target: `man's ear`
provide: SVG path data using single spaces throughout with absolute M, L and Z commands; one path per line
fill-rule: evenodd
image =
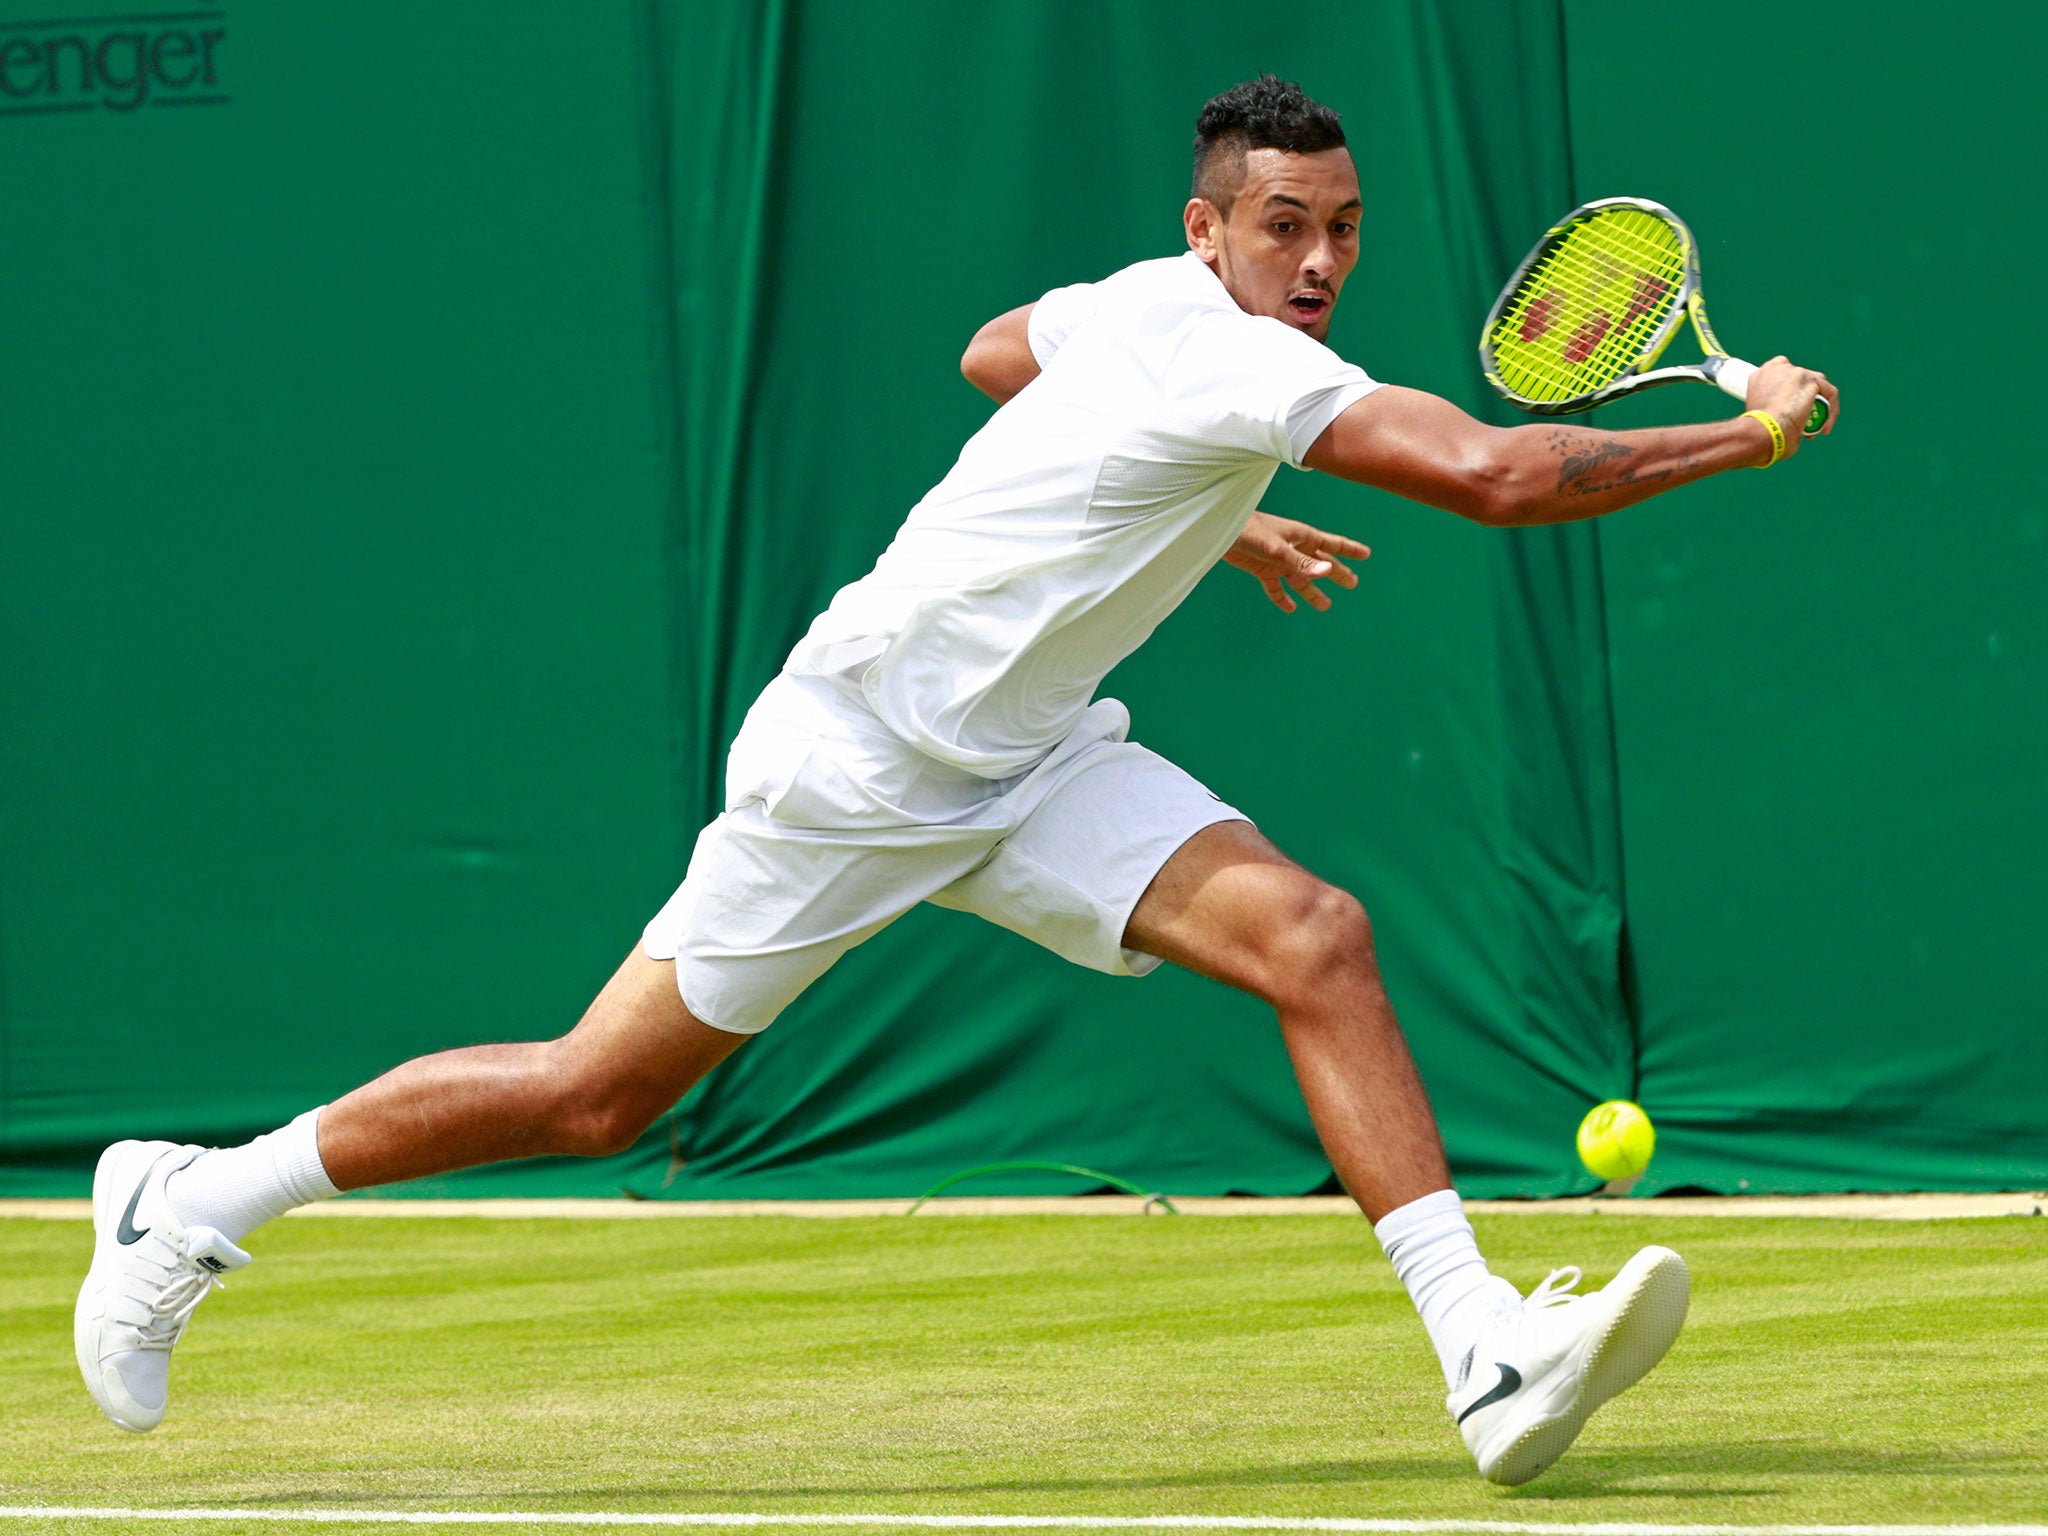
M 1213 262 L 1217 256 L 1217 235 L 1224 218 L 1215 207 L 1204 198 L 1191 198 L 1184 208 L 1184 227 L 1189 248 L 1206 261 Z

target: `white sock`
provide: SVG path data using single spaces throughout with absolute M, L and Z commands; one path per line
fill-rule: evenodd
M 1474 1234 L 1456 1191 L 1443 1190 L 1406 1204 L 1382 1218 L 1373 1228 L 1398 1276 L 1410 1294 L 1441 1363 L 1447 1385 L 1454 1388 L 1460 1368 L 1487 1321 L 1502 1307 L 1519 1304 L 1520 1295 L 1508 1282 L 1492 1276 L 1478 1250 Z
M 305 1112 L 285 1126 L 240 1147 L 209 1150 L 168 1178 L 165 1192 L 174 1213 L 183 1224 L 210 1226 L 238 1244 L 254 1228 L 296 1207 L 339 1194 L 319 1159 L 316 1123 L 323 1107 Z

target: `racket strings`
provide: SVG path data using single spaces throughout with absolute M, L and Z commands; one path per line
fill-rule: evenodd
M 1583 220 L 1559 235 L 1526 275 L 1487 337 L 1497 374 L 1512 391 L 1528 399 L 1558 403 L 1597 391 L 1629 372 L 1653 342 L 1682 289 L 1685 272 L 1684 246 L 1678 232 L 1658 216 L 1638 209 L 1609 209 Z
M 1625 372 L 1662 324 L 1683 265 L 1657 262 L 1658 250 L 1639 238 L 1615 240 L 1609 231 L 1588 227 L 1569 235 L 1538 268 L 1526 304 L 1518 305 L 1520 325 L 1511 335 L 1515 362 L 1562 398 L 1600 388 Z

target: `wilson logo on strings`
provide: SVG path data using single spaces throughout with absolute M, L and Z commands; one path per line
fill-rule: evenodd
M 0 23 L 0 116 L 27 116 L 100 111 L 131 113 L 146 107 L 223 106 L 230 101 L 221 74 L 227 34 L 225 11 L 217 8 L 167 13 L 90 16 L 68 19 Z

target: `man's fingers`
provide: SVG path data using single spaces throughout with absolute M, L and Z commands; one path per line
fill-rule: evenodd
M 1831 433 L 1839 416 L 1839 391 L 1821 372 L 1798 365 L 1782 354 L 1772 358 L 1758 370 L 1758 382 L 1751 387 L 1750 404 L 1774 411 L 1789 427 L 1796 424 L 1802 430 L 1816 398 L 1824 399 L 1828 406 L 1828 417 L 1820 435 Z M 1796 451 L 1796 445 L 1789 445 L 1787 453 Z
M 1311 528 L 1305 525 L 1295 525 L 1290 535 L 1291 546 L 1303 553 L 1323 557 L 1342 556 L 1359 559 L 1369 558 L 1371 552 L 1368 546 L 1357 540 Z
M 1311 580 L 1330 579 L 1346 589 L 1356 588 L 1359 579 L 1352 569 L 1325 553 L 1301 553 L 1293 563 L 1294 574 L 1289 578 L 1299 591 L 1303 579 Z
M 1270 601 L 1284 613 L 1293 613 L 1298 607 L 1296 596 L 1318 612 L 1332 608 L 1332 597 L 1316 583 L 1326 579 L 1347 590 L 1359 586 L 1358 574 L 1339 558 L 1369 559 L 1370 547 L 1356 540 L 1257 511 L 1241 533 L 1238 542 L 1223 558 L 1257 578 Z
M 1317 586 L 1307 567 L 1289 575 L 1288 583 L 1310 606 L 1318 611 L 1328 611 L 1332 604 L 1331 598 Z
M 1270 553 L 1283 553 L 1289 550 L 1320 551 L 1361 559 L 1369 557 L 1370 549 L 1360 541 L 1318 529 L 1303 523 L 1259 512 L 1245 530 L 1246 537 L 1257 538 Z
M 1344 588 L 1355 588 L 1359 583 L 1358 575 L 1349 567 L 1327 555 L 1309 563 L 1323 568 L 1306 572 L 1314 577 L 1331 579 Z

